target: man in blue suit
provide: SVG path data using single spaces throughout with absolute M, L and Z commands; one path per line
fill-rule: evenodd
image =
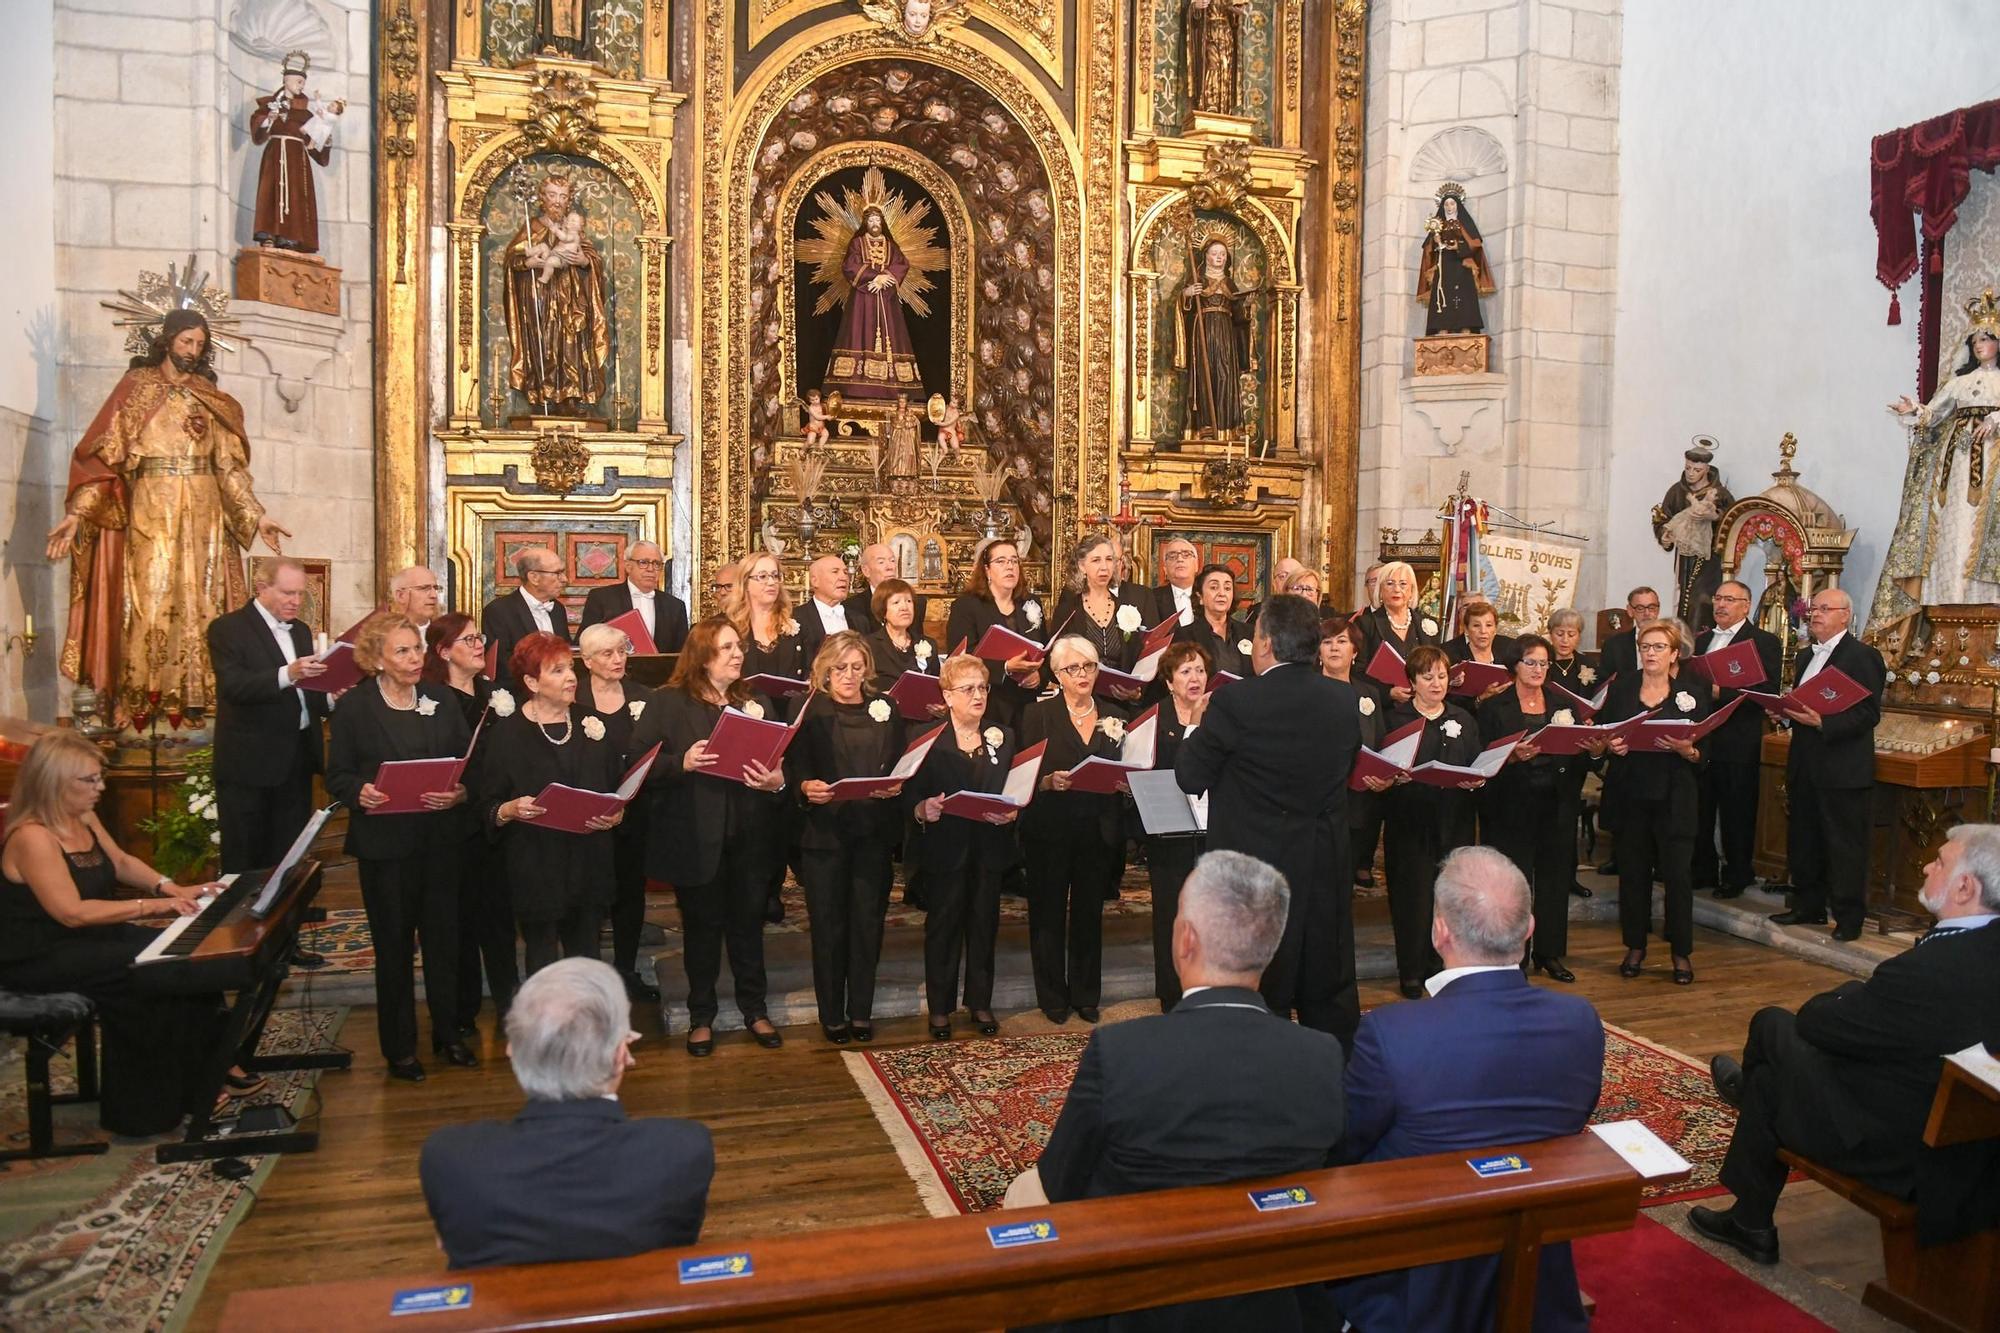
M 1602 1024 L 1588 1000 L 1531 985 L 1519 966 L 1533 926 L 1531 890 L 1508 857 L 1487 846 L 1457 849 L 1442 864 L 1436 883 L 1432 941 L 1446 968 L 1427 982 L 1430 1000 L 1386 1005 L 1362 1017 L 1344 1079 L 1348 1121 L 1334 1159 L 1341 1164 L 1475 1150 L 1574 1134 L 1584 1128 L 1599 1099 L 1604 1045 Z M 1347 1279 L 1331 1285 L 1335 1304 L 1359 1333 L 1490 1327 L 1498 1274 L 1498 1258 L 1482 1257 Z M 1537 1284 L 1536 1333 L 1582 1333 L 1587 1328 L 1568 1243 L 1543 1248 Z

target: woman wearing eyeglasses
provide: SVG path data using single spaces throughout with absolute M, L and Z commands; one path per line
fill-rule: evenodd
M 588 678 L 580 687 L 572 710 L 579 724 L 592 717 L 604 729 L 606 740 L 628 770 L 642 755 L 632 745 L 633 728 L 653 698 L 654 693 L 626 676 L 632 643 L 623 631 L 601 622 L 581 631 L 578 647 Z M 645 854 L 648 826 L 643 803 L 633 802 L 614 835 L 614 894 L 611 910 L 613 961 L 631 1000 L 653 1003 L 660 999 L 658 987 L 645 981 L 637 971 L 638 950 L 645 917 Z
M 1205 834 L 1146 837 L 1146 863 L 1152 896 L 1153 940 L 1156 992 L 1163 1013 L 1171 1010 L 1181 999 L 1181 986 L 1172 956 L 1172 937 L 1180 890 L 1206 845 Z M 1157 714 L 1154 769 L 1173 771 L 1181 744 L 1198 729 L 1209 702 L 1207 684 L 1213 672 L 1212 660 L 1200 643 L 1176 642 L 1167 647 L 1161 657 L 1159 675 L 1167 691 Z
M 1413 568 L 1404 561 L 1392 561 L 1382 566 L 1377 576 L 1377 589 L 1381 599 L 1381 606 L 1358 613 L 1355 620 L 1368 640 L 1361 662 L 1361 671 L 1366 672 L 1380 646 L 1386 642 L 1406 661 L 1418 646 L 1441 646 L 1438 621 L 1426 615 L 1417 603 L 1419 588 Z M 1402 706 L 1410 700 L 1410 690 L 1403 685 L 1390 689 L 1391 702 Z
M 1378 682 L 1362 674 L 1360 657 L 1366 648 L 1366 637 L 1351 617 L 1332 617 L 1323 620 L 1320 662 L 1322 675 L 1349 685 L 1356 693 L 1362 746 L 1379 750 L 1388 716 L 1385 688 Z M 1349 892 L 1344 885 L 1372 885 L 1375 855 L 1382 831 L 1382 798 L 1373 790 L 1349 790 L 1347 801 L 1350 863 L 1344 880 L 1336 881 L 1336 893 Z
M 1571 768 L 1584 766 L 1578 757 L 1541 754 L 1533 744 L 1533 735 L 1552 722 L 1569 723 L 1577 719 L 1546 687 L 1552 656 L 1551 644 L 1539 635 L 1527 634 L 1515 641 L 1518 655 L 1512 664 L 1513 684 L 1485 701 L 1477 713 L 1484 745 L 1523 731 L 1530 733 L 1491 782 L 1480 792 L 1481 827 L 1490 843 L 1514 861 L 1532 888 L 1535 925 L 1530 944 L 1533 966 L 1558 982 L 1573 983 L 1576 977 L 1562 962 L 1567 950 L 1568 889 L 1574 877 L 1576 810 L 1572 802 Z
M 493 1000 L 498 1036 L 518 983 L 514 917 L 496 845 L 475 819 L 460 842 L 458 1001 L 456 1009 L 461 1039 L 470 1042 L 478 1036 L 475 1022 L 481 1006 L 481 969 Z M 425 682 L 448 687 L 470 733 L 486 714 L 493 686 L 483 674 L 485 639 L 469 616 L 453 611 L 434 618 L 426 631 Z M 477 791 L 481 752 L 476 747 L 462 780 L 468 791 Z
M 1030 594 L 1024 582 L 1022 560 L 1015 542 L 1003 538 L 989 541 L 980 549 L 964 595 L 953 600 L 945 641 L 953 649 L 963 641 L 966 654 L 976 652 L 987 631 L 997 624 L 1037 644 L 1044 642 L 1049 629 L 1041 601 Z M 1024 653 L 1005 661 L 986 662 L 991 695 L 984 708 L 991 721 L 1016 729 L 1024 709 L 1036 696 L 1039 666 Z
M 809 667 L 801 625 L 793 615 L 779 558 L 763 550 L 740 562 L 737 584 L 725 606 L 725 614 L 740 636 L 744 655 L 743 678 L 765 674 L 803 681 Z

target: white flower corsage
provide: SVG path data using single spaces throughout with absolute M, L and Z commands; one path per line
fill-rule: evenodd
M 1675 693 L 1675 706 L 1682 712 L 1692 712 L 1695 707 L 1695 700 L 1690 693 L 1683 691 Z
M 1037 601 L 1030 599 L 1023 604 L 1021 608 L 1026 617 L 1030 629 L 1037 629 L 1041 626 L 1043 619 L 1042 609 Z
M 1099 729 L 1104 735 L 1114 742 L 1122 742 L 1126 732 L 1126 728 L 1123 721 L 1115 717 L 1105 717 L 1100 720 Z
M 1556 711 L 1550 718 L 1550 723 L 1554 725 L 1561 725 L 1566 726 L 1574 724 L 1574 716 L 1572 710 L 1565 708 Z
M 512 694 L 507 689 L 497 688 L 490 693 L 489 706 L 496 717 L 504 718 L 512 715 L 516 710 L 516 702 Z
M 591 715 L 583 719 L 582 728 L 588 740 L 597 741 L 604 739 L 606 732 L 603 722 L 597 716 Z
M 989 747 L 998 748 L 1004 740 L 1004 734 L 999 727 L 989 726 L 982 732 L 982 738 Z
M 797 637 L 802 631 L 802 627 L 796 619 L 788 619 L 781 632 L 784 637 Z
M 1115 616 L 1115 625 L 1128 636 L 1142 627 L 1142 618 L 1137 608 L 1129 605 L 1120 605 Z
M 1361 717 L 1373 716 L 1376 711 L 1376 706 L 1374 700 L 1365 694 L 1358 699 L 1358 706 Z
M 919 639 L 913 647 L 913 655 L 921 667 L 927 665 L 933 656 L 934 650 L 932 644 L 926 639 Z
M 213 831 L 210 835 L 210 839 L 211 845 L 215 845 L 219 846 L 221 840 L 219 831 Z
M 1427 617 L 1422 620 L 1421 625 L 1422 632 L 1427 635 L 1435 636 L 1438 632 L 1438 626 L 1436 621 Z
M 878 698 L 869 703 L 867 711 L 871 719 L 878 723 L 885 723 L 889 721 L 892 715 L 892 709 L 886 700 Z
M 422 717 L 429 717 L 436 713 L 438 705 L 436 700 L 425 696 L 419 696 L 415 704 L 415 712 Z
M 1252 652 L 1252 642 L 1248 639 L 1240 639 L 1236 645 L 1237 651 L 1244 656 L 1249 656 Z
M 635 722 L 641 717 L 647 705 L 645 700 L 633 700 L 628 703 L 627 708 L 630 715 Z
M 744 701 L 739 710 L 747 716 L 760 719 L 764 717 L 764 711 L 760 703 L 753 699 Z
M 1597 677 L 1597 671 L 1593 668 L 1586 665 L 1580 668 L 1578 674 L 1579 683 L 1587 686 L 1593 683 Z
M 1441 729 L 1444 735 L 1450 738 L 1457 738 L 1462 732 L 1462 725 L 1454 719 L 1448 719 L 1443 722 Z

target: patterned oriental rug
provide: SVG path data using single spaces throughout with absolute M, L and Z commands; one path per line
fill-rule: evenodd
M 993 1038 L 843 1053 L 843 1058 L 931 1213 L 937 1217 L 996 1208 L 1012 1180 L 1038 1159 L 1065 1099 L 1088 1034 L 1054 1033 Z M 1598 1121 L 1639 1119 L 1695 1166 L 1687 1181 L 1647 1189 L 1644 1204 L 1649 1207 L 1718 1193 L 1717 1174 L 1734 1122 L 1734 1112 L 1716 1097 L 1704 1064 L 1606 1023 L 1606 1051 Z
M 106 1155 L 14 1163 L 0 1170 L 0 1329 L 60 1329 L 67 1333 L 157 1330 L 172 1333 L 184 1326 L 228 1235 L 248 1213 L 278 1159 L 244 1152 L 256 1169 L 243 1181 L 224 1180 L 200 1162 L 161 1166 L 152 1150 L 167 1138 L 114 1138 Z M 266 1054 L 327 1048 L 347 1011 L 337 1008 L 281 1009 L 273 1013 L 260 1049 Z M 26 1143 L 25 1086 L 17 1063 L 0 1066 L 0 1136 L 10 1144 Z M 274 1072 L 265 1090 L 237 1105 L 281 1104 L 297 1115 L 307 1110 L 319 1071 Z M 57 1107 L 59 1141 L 101 1136 L 94 1106 Z M 74 1089 L 74 1066 L 66 1056 L 51 1066 L 57 1092 Z

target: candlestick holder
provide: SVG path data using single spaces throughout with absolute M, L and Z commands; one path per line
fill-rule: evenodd
M 18 645 L 25 656 L 32 656 L 39 637 L 34 629 L 31 618 L 21 633 L 7 634 L 0 641 L 0 655 L 11 652 Z

